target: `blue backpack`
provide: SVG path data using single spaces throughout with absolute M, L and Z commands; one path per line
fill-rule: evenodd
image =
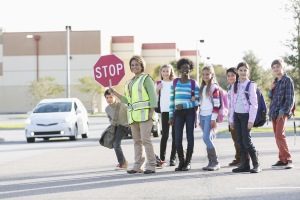
M 254 124 L 253 126 L 256 127 L 260 127 L 264 125 L 266 123 L 267 119 L 267 107 L 263 96 L 260 90 L 257 88 L 256 92 L 257 96 L 258 108 Z M 251 104 L 249 97 L 249 89 L 251 82 L 255 83 L 253 81 L 249 81 L 249 82 L 246 87 L 245 91 L 245 95 L 247 100 L 249 104 L 250 106 Z

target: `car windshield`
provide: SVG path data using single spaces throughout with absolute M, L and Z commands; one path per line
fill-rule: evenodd
M 34 110 L 33 113 L 43 113 L 60 112 L 70 112 L 72 107 L 72 103 L 70 102 L 54 102 L 52 103 L 42 103 L 37 106 Z

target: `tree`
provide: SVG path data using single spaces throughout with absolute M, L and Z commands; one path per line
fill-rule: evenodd
M 93 113 L 97 112 L 98 105 L 97 100 L 98 95 L 100 95 L 103 93 L 102 86 L 101 86 L 95 81 L 93 77 L 89 76 L 85 76 L 87 77 L 80 78 L 79 81 L 81 83 L 78 87 L 79 91 L 86 94 L 90 95 L 91 104 L 92 110 Z
M 214 65 L 215 75 L 219 85 L 224 89 L 226 90 L 227 88 L 227 78 L 225 74 L 226 74 L 226 69 L 221 65 Z
M 36 101 L 39 101 L 46 98 L 54 97 L 58 95 L 64 91 L 64 87 L 56 83 L 54 78 L 52 77 L 43 77 L 45 78 L 40 78 L 39 81 L 32 81 L 30 87 L 29 85 L 29 90 L 32 95 Z
M 249 50 L 244 53 L 243 59 L 248 65 L 250 69 L 250 78 L 251 80 L 256 82 L 259 86 L 262 86 L 262 74 L 263 70 L 262 66 L 259 65 L 260 60 L 257 58 L 253 52 L 254 51 Z
M 292 78 L 293 78 L 296 90 L 298 90 L 299 92 L 300 86 L 300 0 L 290 0 L 286 7 L 288 12 L 291 13 L 295 23 L 294 32 L 292 33 L 292 37 L 291 39 L 287 41 L 285 45 L 291 50 L 291 53 L 286 55 L 284 58 L 284 60 L 287 64 L 292 66 L 294 68 L 291 70 Z
M 251 50 L 250 51 L 246 51 L 244 56 L 243 59 L 249 66 L 250 70 L 250 79 L 256 83 L 258 87 L 264 95 L 265 96 L 267 96 L 267 93 L 273 80 L 272 72 L 271 69 L 265 70 L 259 63 L 260 61 Z

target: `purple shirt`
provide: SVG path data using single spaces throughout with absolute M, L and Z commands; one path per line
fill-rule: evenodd
M 244 93 L 243 92 L 244 97 L 242 98 L 245 112 L 248 113 L 249 113 L 249 118 L 248 122 L 254 123 L 256 117 L 258 105 L 256 91 L 257 87 L 255 83 L 251 83 L 249 89 L 249 98 L 251 105 L 249 105 L 249 104 Z M 229 105 L 230 109 L 229 118 L 229 122 L 232 123 L 234 122 L 234 118 L 233 118 L 237 103 L 237 98 L 239 91 L 236 92 L 238 93 L 234 93 L 234 86 L 232 86 L 230 92 L 230 101 Z M 246 88 L 246 86 L 250 80 L 247 80 L 243 82 L 238 82 L 238 91 L 239 89 L 240 88 Z

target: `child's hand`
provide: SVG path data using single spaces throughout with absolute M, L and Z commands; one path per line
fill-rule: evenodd
M 182 104 L 178 104 L 177 106 L 176 104 L 176 110 L 182 110 L 183 109 L 183 105 Z
M 191 101 L 195 101 L 196 100 L 195 96 L 192 96 Z

